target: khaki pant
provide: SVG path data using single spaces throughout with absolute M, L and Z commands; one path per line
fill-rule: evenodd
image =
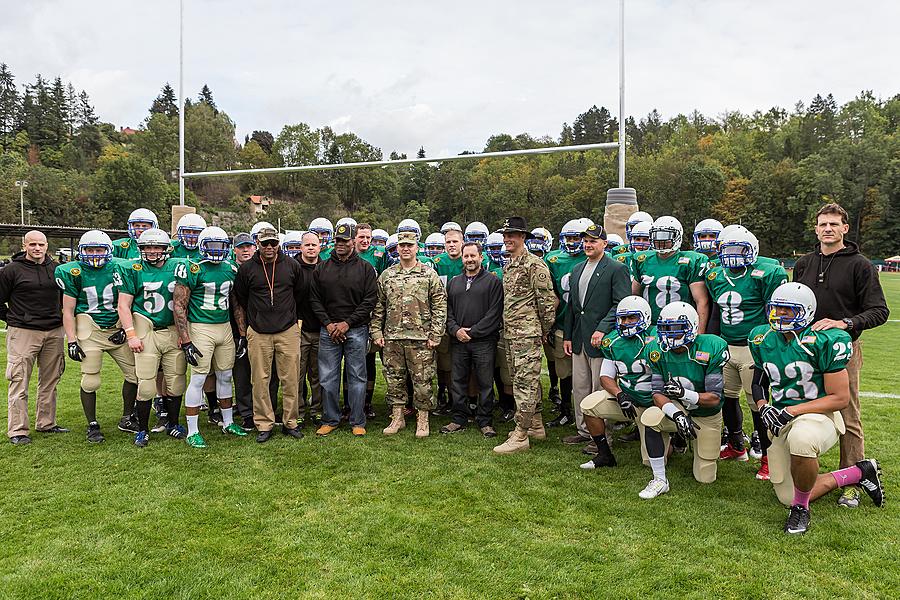
M 198 365 L 192 367 L 192 373 L 203 374 L 210 374 L 213 370 L 222 371 L 230 370 L 234 367 L 235 355 L 235 346 L 230 323 L 213 324 L 205 323 L 189 323 L 191 340 L 203 356 L 198 358 Z
M 436 367 L 435 352 L 427 346 L 427 341 L 397 340 L 385 341 L 383 356 L 384 374 L 387 385 L 387 404 L 394 406 L 405 406 L 407 377 L 411 378 L 413 391 L 413 404 L 416 409 L 429 411 L 434 409 L 436 405 L 432 385 Z
M 582 400 L 590 394 L 601 390 L 600 375 L 603 357 L 592 358 L 583 352 L 574 354 L 570 357 L 572 368 L 574 409 L 577 432 L 586 437 L 591 437 L 585 425 L 581 404 Z
M 563 347 L 564 335 L 562 331 L 557 330 L 554 335 L 554 344 L 553 348 L 555 368 L 559 379 L 564 379 L 573 376 L 572 357 L 566 355 Z M 574 382 L 573 387 L 574 390 Z
M 853 465 L 857 462 L 864 459 L 864 438 L 861 420 L 859 392 L 860 373 L 863 363 L 862 342 L 858 339 L 852 343 L 852 355 L 846 367 L 849 379 L 850 402 L 848 406 L 840 412 L 847 431 L 840 436 L 840 467 L 845 468 Z
M 185 376 L 187 363 L 178 341 L 178 334 L 174 325 L 155 331 L 150 321 L 141 315 L 133 314 L 135 333 L 143 343 L 143 351 L 135 354 L 135 371 L 138 381 L 138 401 L 150 401 L 157 395 L 157 373 L 162 369 L 166 393 L 172 396 L 182 396 L 187 386 Z
M 720 451 L 722 420 L 722 413 L 720 411 L 711 416 L 702 417 L 690 415 L 697 427 L 697 439 L 691 442 L 693 454 L 693 473 L 695 480 L 701 483 L 711 483 L 715 481 L 717 476 L 717 462 Z M 650 427 L 661 432 L 673 432 L 677 431 L 675 423 L 665 415 L 660 408 L 654 406 L 647 409 L 641 416 L 641 421 L 645 427 Z M 673 401 L 676 406 L 686 414 L 690 414 L 680 403 Z
M 30 420 L 28 414 L 28 390 L 35 361 L 38 367 L 38 379 L 35 428 L 39 431 L 49 429 L 56 425 L 57 385 L 64 371 L 64 332 L 61 326 L 49 331 L 41 331 L 15 327 L 8 327 L 6 342 L 7 350 L 6 378 L 9 382 L 8 395 L 8 437 L 28 435 L 30 431 Z
M 771 444 L 767 452 L 771 482 L 778 498 L 784 505 L 790 506 L 794 496 L 794 486 L 790 469 L 791 455 L 810 458 L 817 458 L 826 452 L 838 442 L 839 436 L 844 429 L 840 413 L 833 413 L 832 417 L 822 414 L 804 414 L 793 419 L 781 432 L 779 436 L 771 436 Z
M 742 388 L 748 405 L 755 413 L 756 406 L 752 399 L 752 383 L 754 363 L 748 346 L 738 346 L 728 345 L 730 358 L 723 368 L 724 388 L 724 396 L 730 398 L 739 398 Z
M 450 340 L 448 334 L 444 334 L 441 339 L 440 345 L 436 348 L 436 362 L 437 370 L 443 372 L 450 372 L 452 369 L 452 360 L 450 352 Z
M 259 431 L 269 431 L 274 427 L 275 417 L 269 393 L 269 383 L 273 358 L 282 389 L 283 413 L 283 425 L 290 429 L 298 427 L 298 411 L 300 346 L 301 336 L 299 327 L 295 324 L 283 331 L 273 334 L 258 333 L 249 326 L 247 330 L 248 352 L 250 358 L 254 421 Z
M 320 413 L 322 409 L 322 401 L 318 370 L 319 331 L 301 331 L 299 372 L 298 377 L 298 385 L 305 379 L 309 382 L 310 401 L 309 408 L 314 412 Z M 298 406 L 306 407 L 305 398 L 299 398 Z
M 583 399 L 580 404 L 583 414 L 588 416 L 611 421 L 625 422 L 629 421 L 622 412 L 617 401 L 605 389 L 590 394 Z M 649 467 L 649 458 L 644 440 L 646 427 L 640 419 L 647 408 L 635 406 L 636 412 L 635 422 L 640 434 L 642 462 Z M 668 456 L 669 436 L 662 436 L 664 447 L 663 457 Z
M 76 314 L 76 336 L 85 355 L 80 364 L 81 378 L 81 389 L 88 392 L 96 392 L 102 384 L 101 374 L 103 353 L 109 354 L 122 372 L 125 380 L 131 383 L 138 383 L 135 371 L 135 356 L 126 343 L 116 344 L 108 340 L 109 336 L 117 332 L 118 328 L 101 329 L 87 313 Z

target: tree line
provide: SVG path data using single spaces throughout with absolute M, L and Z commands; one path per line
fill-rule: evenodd
M 674 214 L 689 231 L 704 217 L 745 224 L 757 234 L 765 254 L 782 257 L 808 251 L 815 243 L 810 226 L 814 212 L 823 202 L 839 201 L 851 215 L 851 235 L 873 259 L 900 254 L 900 94 L 884 100 L 865 90 L 840 107 L 830 93 L 789 109 L 776 107 L 751 113 L 728 112 L 712 117 L 695 112 L 666 119 L 656 110 L 641 118 L 627 117 L 627 185 L 637 189 L 641 208 L 655 215 Z M 389 228 L 405 217 L 415 218 L 428 231 L 447 221 L 483 220 L 491 227 L 513 212 L 556 232 L 569 219 L 580 215 L 602 220 L 606 190 L 617 185 L 616 153 L 588 152 L 363 169 L 187 180 L 188 202 L 216 214 L 233 227 L 248 227 L 251 221 L 243 200 L 249 195 L 266 195 L 276 200 L 265 218 L 299 229 L 317 215 L 335 219 L 348 215 Z M 0 63 L 0 222 L 19 222 L 17 179 L 28 179 L 27 202 L 36 223 L 121 226 L 132 208 L 141 204 L 164 216 L 178 197 L 178 99 L 168 83 L 150 103 L 146 118 L 134 132 L 100 121 L 87 95 L 57 77 L 51 82 L 38 75 L 32 83 L 18 87 L 8 66 Z M 301 122 L 283 126 L 277 133 L 257 129 L 238 143 L 233 122 L 204 85 L 197 97 L 185 101 L 187 171 L 290 166 L 384 160 L 384 151 L 357 135 Z M 562 125 L 558 136 L 498 133 L 468 154 L 617 140 L 618 121 L 606 108 L 594 106 Z M 407 157 L 392 150 L 389 160 Z

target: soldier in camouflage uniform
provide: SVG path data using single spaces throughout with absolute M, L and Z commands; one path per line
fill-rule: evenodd
M 435 373 L 435 351 L 446 328 L 446 293 L 437 273 L 416 258 L 417 245 L 415 233 L 405 231 L 398 234 L 400 262 L 384 271 L 378 280 L 377 301 L 370 326 L 370 333 L 374 344 L 384 349 L 384 362 L 388 401 L 392 409 L 391 423 L 382 431 L 386 435 L 393 435 L 405 427 L 403 412 L 407 374 L 412 378 L 414 406 L 418 409 L 416 437 L 427 437 L 429 433 L 428 412 L 436 407 L 431 383 Z
M 509 217 L 501 230 L 510 259 L 503 272 L 504 305 L 503 322 L 503 335 L 508 345 L 508 360 L 516 405 L 515 427 L 506 442 L 494 448 L 494 453 L 507 454 L 529 449 L 529 436 L 542 439 L 546 436 L 539 410 L 541 393 L 540 382 L 542 344 L 550 333 L 554 321 L 557 302 L 549 270 L 543 261 L 526 250 L 525 241 L 531 234 L 523 217 Z

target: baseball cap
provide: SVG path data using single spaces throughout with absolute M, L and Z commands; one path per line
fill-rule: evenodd
M 417 244 L 417 237 L 415 233 L 410 231 L 405 231 L 398 234 L 398 244 Z
M 235 247 L 248 244 L 253 245 L 254 243 L 250 234 L 245 232 L 242 232 L 235 235 L 233 239 L 233 246 Z
M 607 236 L 606 232 L 602 226 L 597 224 L 593 224 L 588 227 L 585 230 L 581 235 L 581 237 L 590 237 L 595 239 L 599 239 L 606 240 Z
M 344 223 L 338 225 L 334 233 L 334 238 L 344 240 L 352 240 L 355 235 L 354 226 Z
M 272 228 L 263 228 L 258 232 L 257 237 L 257 242 L 269 241 L 270 240 L 281 241 L 276 230 Z

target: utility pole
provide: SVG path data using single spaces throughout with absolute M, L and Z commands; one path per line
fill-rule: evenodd
M 28 182 L 24 180 L 15 180 L 15 185 L 20 188 L 20 200 L 21 220 L 21 224 L 24 225 L 25 223 L 24 194 L 24 189 L 28 186 Z

